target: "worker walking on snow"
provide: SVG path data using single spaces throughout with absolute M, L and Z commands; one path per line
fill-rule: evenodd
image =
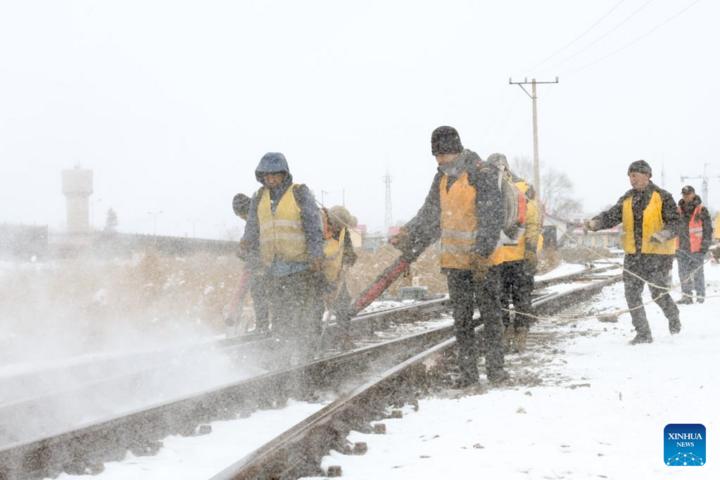
M 630 344 L 651 343 L 653 339 L 642 301 L 642 290 L 647 282 L 653 299 L 660 307 L 668 320 L 670 333 L 675 335 L 681 331 L 681 325 L 678 308 L 669 294 L 670 272 L 676 248 L 675 238 L 679 232 L 680 220 L 675 202 L 671 194 L 655 185 L 650 179 L 653 171 L 647 161 L 639 160 L 630 164 L 627 172 L 632 188 L 622 196 L 614 206 L 585 223 L 587 230 L 594 231 L 611 228 L 622 222 L 624 231 L 622 241 L 625 253 L 623 278 L 625 289 L 625 295 L 637 336 L 631 340 Z
M 703 206 L 701 197 L 695 193 L 694 187 L 687 185 L 681 189 L 682 198 L 678 203 L 678 210 L 681 220 L 678 241 L 677 257 L 679 274 L 683 296 L 677 303 L 682 304 L 693 304 L 693 290 L 695 290 L 697 302 L 703 304 L 705 296 L 704 261 L 711 242 L 713 231 L 712 222 L 708 210 Z
M 318 324 L 317 298 L 322 297 L 323 283 L 323 252 L 324 242 L 321 216 L 311 191 L 304 185 L 294 183 L 284 154 L 271 152 L 264 155 L 255 171 L 256 178 L 262 185 L 251 200 L 246 228 L 241 243 L 241 249 L 250 268 L 261 270 L 267 279 L 266 284 L 273 324 L 273 334 L 280 344 L 286 360 L 303 361 L 312 355 L 316 340 L 312 326 Z
M 515 175 L 510 171 L 506 156 L 500 153 L 494 153 L 488 157 L 487 162 L 499 169 L 501 174 L 516 187 L 519 197 L 518 204 L 520 209 L 518 231 L 514 238 L 504 238 L 501 244 L 492 255 L 494 263 L 498 264 L 502 285 L 501 305 L 503 309 L 504 343 L 506 351 L 514 350 L 520 353 L 525 350 L 532 311 L 531 297 L 534 286 L 534 276 L 537 265 L 537 249 L 540 227 L 540 218 L 537 202 L 530 203 L 526 195 L 530 187 L 525 180 Z M 514 311 L 511 324 L 511 303 Z
M 350 313 L 352 299 L 348 291 L 345 277 L 348 269 L 354 265 L 357 259 L 349 230 L 357 226 L 357 220 L 344 206 L 334 206 L 329 209 L 322 209 L 326 219 L 326 236 L 324 252 L 325 258 L 324 272 L 327 283 L 327 289 L 324 301 L 325 306 L 329 312 L 335 313 L 339 329 L 338 339 L 342 350 L 348 350 L 352 348 L 353 344 L 350 337 Z
M 437 162 L 438 169 L 424 203 L 414 218 L 408 222 L 390 242 L 404 252 L 412 251 L 420 252 L 439 239 L 441 243 L 441 269 L 446 274 L 454 320 L 460 375 L 456 386 L 463 387 L 478 383 L 478 346 L 474 328 L 473 315 L 475 303 L 479 304 L 484 328 L 486 371 L 488 380 L 493 383 L 503 382 L 509 377 L 504 369 L 504 356 L 502 342 L 502 322 L 500 306 L 500 277 L 497 267 L 492 265 L 490 258 L 499 240 L 504 215 L 502 195 L 499 186 L 497 170 L 484 163 L 477 154 L 463 147 L 458 133 L 453 127 L 444 126 L 434 129 L 431 138 L 431 151 Z

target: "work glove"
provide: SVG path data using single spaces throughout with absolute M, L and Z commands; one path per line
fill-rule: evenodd
M 586 220 L 583 225 L 584 232 L 591 231 L 593 232 L 599 230 L 600 224 L 599 220 L 593 219 L 589 219 L 591 220 Z
M 473 278 L 476 282 L 481 282 L 485 280 L 489 271 L 492 266 L 489 258 L 474 254 L 471 262 Z
M 406 252 L 410 250 L 410 241 L 408 233 L 405 228 L 401 228 L 398 233 L 394 235 L 389 238 L 389 243 L 394 247 L 402 252 Z
M 662 230 L 657 232 L 650 236 L 650 242 L 655 243 L 662 243 L 672 239 L 675 235 L 667 229 Z

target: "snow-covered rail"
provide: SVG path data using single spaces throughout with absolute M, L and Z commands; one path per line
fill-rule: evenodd
M 417 399 L 434 379 L 443 376 L 439 371 L 446 365 L 445 356 L 455 343 L 454 338 L 449 338 L 376 375 L 373 379 L 357 387 L 216 475 L 211 480 L 290 479 L 306 476 L 340 476 L 339 467 L 330 467 L 324 470 L 320 466 L 320 459 L 332 449 L 349 454 L 363 454 L 368 448 L 363 444 L 352 445 L 345 440 L 350 430 L 355 430 L 382 433 L 383 429 L 375 426 L 371 422 L 398 414 L 392 408 Z M 533 302 L 536 311 L 545 314 L 551 314 L 586 299 L 599 292 L 603 287 L 619 280 L 620 275 L 596 280 L 558 294 L 550 294 Z

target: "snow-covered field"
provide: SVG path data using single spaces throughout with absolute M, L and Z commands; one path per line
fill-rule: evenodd
M 544 341 L 533 344 L 523 357 L 508 356 L 512 373 L 521 385 L 478 392 L 454 392 L 420 401 L 419 412 L 406 407 L 404 419 L 386 419 L 387 435 L 351 434 L 350 441 L 367 441 L 369 450 L 365 456 L 345 456 L 334 452 L 323 460 L 324 465 L 341 465 L 344 479 L 429 479 L 447 478 L 540 479 L 720 479 L 720 443 L 716 440 L 720 431 L 720 347 L 720 266 L 708 264 L 706 270 L 709 286 L 707 303 L 681 306 L 682 334 L 671 337 L 661 311 L 653 304 L 646 307 L 656 341 L 651 345 L 629 346 L 632 330 L 628 313 L 621 315 L 617 324 L 601 323 L 592 318 L 559 324 L 543 321 L 536 327 Z M 707 429 L 707 465 L 693 467 L 668 467 L 663 456 L 663 428 L 669 423 L 702 423 Z M 595 310 L 625 308 L 622 283 L 608 287 L 593 305 Z

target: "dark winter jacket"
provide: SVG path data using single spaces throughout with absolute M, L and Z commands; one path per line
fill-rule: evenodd
M 469 183 L 476 187 L 476 211 L 478 226 L 476 234 L 476 253 L 484 257 L 489 256 L 497 247 L 504 220 L 504 207 L 499 182 L 499 170 L 483 162 L 476 153 L 466 149 L 459 156 L 457 162 L 457 170 L 448 175 L 447 189 L 451 188 L 452 184 L 467 170 Z M 429 246 L 440 238 L 441 230 L 440 181 L 445 174 L 439 166 L 423 205 L 412 220 L 404 226 L 408 234 L 413 256 L 417 256 Z
M 300 184 L 292 190 L 299 208 L 308 251 L 309 259 L 323 258 L 324 237 L 321 216 L 313 195 L 307 186 Z M 253 196 L 250 204 L 247 222 L 241 244 L 247 255 L 246 260 L 252 268 L 259 268 L 262 264 L 260 257 L 260 237 L 257 210 L 259 202 L 266 187 L 262 186 Z M 293 182 L 287 163 L 281 154 L 267 154 L 262 159 L 255 172 L 257 180 L 262 183 L 263 174 L 281 172 L 286 173 L 286 178 L 278 189 L 270 189 L 271 209 L 275 210 L 280 199 Z M 307 262 L 286 262 L 275 260 L 269 269 L 269 274 L 276 276 L 282 276 L 306 270 L 310 267 Z
M 353 266 L 356 262 L 358 257 L 354 249 L 354 246 L 349 232 L 346 232 L 344 239 L 342 265 L 349 267 Z M 339 239 L 339 234 L 338 236 L 334 236 L 334 238 Z
M 646 189 L 642 191 L 631 189 L 621 196 L 615 205 L 608 210 L 600 214 L 593 219 L 599 222 L 599 230 L 610 228 L 614 227 L 622 222 L 623 203 L 628 198 L 632 198 L 632 203 L 634 226 L 634 235 L 636 251 L 640 253 L 642 244 L 643 222 L 643 213 L 649 202 L 653 192 L 658 192 L 662 201 L 662 219 L 666 230 L 670 231 L 673 235 L 678 235 L 680 227 L 680 218 L 677 212 L 677 206 L 671 194 L 650 182 Z
M 702 203 L 701 197 L 697 194 L 694 199 L 686 203 L 682 198 L 678 203 L 681 214 L 680 213 L 681 220 L 679 234 L 679 248 L 681 251 L 690 252 L 689 223 L 695 208 Z M 705 254 L 708 250 L 712 240 L 713 226 L 708 210 L 703 206 L 700 210 L 697 220 L 702 223 L 702 240 L 700 253 Z

